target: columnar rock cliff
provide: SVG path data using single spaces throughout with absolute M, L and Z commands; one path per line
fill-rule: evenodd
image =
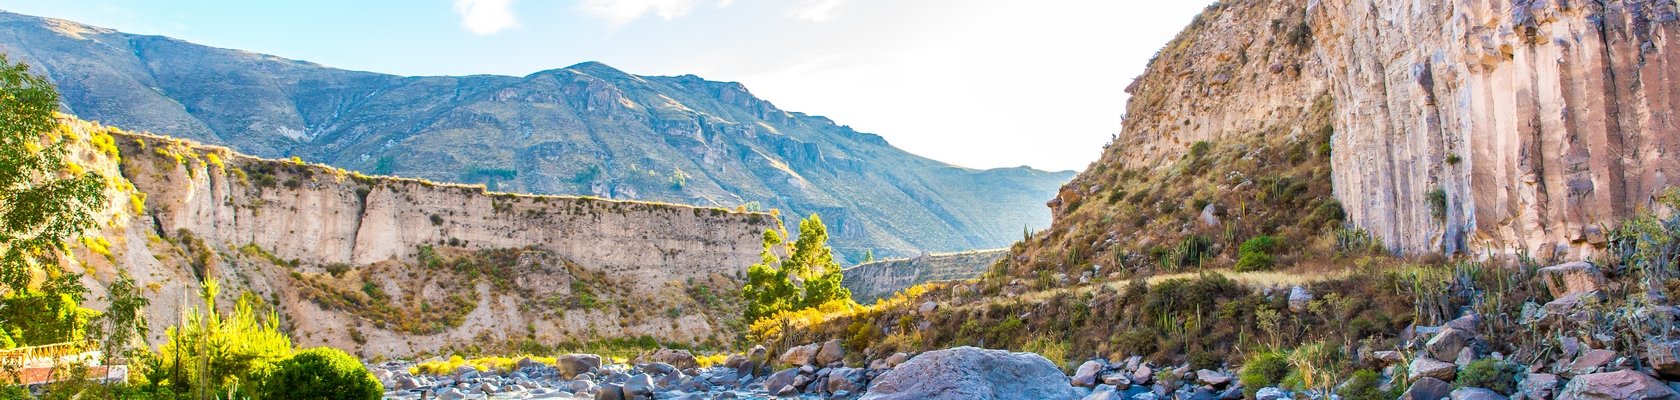
M 182 308 L 195 305 L 200 280 L 218 280 L 230 298 L 249 292 L 279 311 L 287 326 L 303 344 L 330 344 L 367 354 L 406 355 L 454 346 L 493 346 L 519 342 L 546 344 L 647 335 L 665 340 L 696 343 L 727 338 L 721 321 L 736 316 L 728 300 L 746 266 L 757 260 L 762 232 L 778 223 L 772 215 L 674 205 L 568 197 L 487 193 L 483 187 L 361 175 L 326 166 L 249 157 L 228 150 L 165 137 L 127 133 L 79 121 L 69 123 L 94 146 L 78 150 L 78 161 L 113 178 L 107 230 L 83 250 L 94 290 L 121 272 L 134 277 L 152 298 L 149 317 L 157 325 L 171 325 Z
M 1605 244 L 1604 226 L 1651 204 L 1652 196 L 1674 183 L 1667 175 L 1680 172 L 1680 115 L 1680 46 L 1674 42 L 1679 27 L 1675 1 L 1625 0 L 1597 1 L 1526 1 L 1464 0 L 1429 2 L 1378 0 L 1332 0 L 1319 2 L 1311 17 L 1318 57 L 1337 103 L 1334 168 L 1336 192 L 1353 223 L 1377 234 L 1405 252 L 1443 251 L 1501 255 L 1524 253 L 1543 258 L 1566 254 L 1584 255 Z
M 981 274 L 1007 254 L 1007 249 L 995 249 L 943 254 L 927 254 L 911 258 L 884 260 L 860 264 L 843 270 L 843 285 L 852 292 L 853 298 L 858 302 L 867 304 L 889 296 L 908 287 L 923 283 L 939 281 L 971 279 Z

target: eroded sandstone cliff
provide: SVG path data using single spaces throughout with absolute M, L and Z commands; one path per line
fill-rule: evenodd
M 134 277 L 152 300 L 149 318 L 158 326 L 172 325 L 182 308 L 194 306 L 200 280 L 221 281 L 225 297 L 248 292 L 276 307 L 297 340 L 306 345 L 329 344 L 367 354 L 406 355 L 454 346 L 493 346 L 522 341 L 547 345 L 604 338 L 649 335 L 662 340 L 697 343 L 725 338 L 721 320 L 735 317 L 729 301 L 740 273 L 757 259 L 762 231 L 777 224 L 771 215 L 675 205 L 567 197 L 487 193 L 482 187 L 360 175 L 321 165 L 260 159 L 172 138 L 123 132 L 79 121 L 68 122 L 91 143 L 114 144 L 77 149 L 81 162 L 114 178 L 106 231 L 86 249 L 91 287 L 110 280 L 121 270 Z
M 883 260 L 860 264 L 843 270 L 843 285 L 852 292 L 853 299 L 861 303 L 868 304 L 891 295 L 908 287 L 928 282 L 970 279 L 981 274 L 1007 254 L 1007 249 L 991 249 L 956 253 L 926 254 L 912 258 Z

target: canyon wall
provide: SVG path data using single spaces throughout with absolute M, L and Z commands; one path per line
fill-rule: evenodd
M 1008 253 L 1008 249 L 994 249 L 944 254 L 926 254 L 912 258 L 883 260 L 860 264 L 843 270 L 843 285 L 852 292 L 853 299 L 861 303 L 868 304 L 882 298 L 889 297 L 901 290 L 922 283 L 938 281 L 971 279 L 980 275 Z
M 106 284 L 123 274 L 133 277 L 152 302 L 147 311 L 155 343 L 186 309 L 203 306 L 197 295 L 202 280 L 215 280 L 223 286 L 220 305 L 228 307 L 247 292 L 278 312 L 286 328 L 301 345 L 332 345 L 365 355 L 409 356 L 466 347 L 491 348 L 529 342 L 549 346 L 618 337 L 652 336 L 662 341 L 695 344 L 718 343 L 729 338 L 723 321 L 739 314 L 720 298 L 732 296 L 746 267 L 757 261 L 762 232 L 778 224 L 773 215 L 666 204 L 552 196 L 529 196 L 487 192 L 481 187 L 362 175 L 326 166 L 245 156 L 223 148 L 147 134 L 128 133 L 86 122 L 66 120 L 85 145 L 74 148 L 76 162 L 110 177 L 109 206 L 101 214 L 106 227 L 77 250 L 97 309 Z
M 1606 243 L 1606 226 L 1650 205 L 1654 196 L 1672 183 L 1666 175 L 1680 167 L 1680 121 L 1676 121 L 1676 90 L 1680 90 L 1680 51 L 1673 41 L 1677 26 L 1675 1 L 1534 1 L 1466 0 L 1431 2 L 1387 0 L 1329 0 L 1319 2 L 1310 15 L 1319 57 L 1337 105 L 1333 162 L 1336 195 L 1343 203 L 1351 222 L 1384 238 L 1393 249 L 1408 253 L 1437 251 L 1502 256 L 1524 254 L 1544 259 L 1587 255 Z

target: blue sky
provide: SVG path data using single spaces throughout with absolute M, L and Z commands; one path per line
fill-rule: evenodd
M 880 134 L 901 148 L 942 161 L 978 168 L 1026 165 L 1046 169 L 1083 169 L 1119 129 L 1125 98 L 1122 89 L 1141 72 L 1152 55 L 1210 1 L 1074 0 L 555 0 L 257 1 L 9 0 L 0 3 L 5 11 L 66 19 L 135 33 L 164 35 L 213 46 L 240 49 L 315 62 L 334 67 L 406 75 L 524 74 L 597 60 L 632 73 L 648 75 L 695 74 L 713 80 L 737 81 L 784 109 L 826 116 L 862 131 Z

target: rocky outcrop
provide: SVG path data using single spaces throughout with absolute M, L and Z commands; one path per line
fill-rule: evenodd
M 67 122 L 88 146 L 75 148 L 78 163 L 111 177 L 111 203 L 100 219 L 108 225 L 99 237 L 110 244 L 82 248 L 88 285 L 98 297 L 102 284 L 125 272 L 147 291 L 151 321 L 174 321 L 183 308 L 195 306 L 200 281 L 215 280 L 223 284 L 226 304 L 246 292 L 274 307 L 300 345 L 330 345 L 366 355 L 404 355 L 466 344 L 492 346 L 517 340 L 586 341 L 605 336 L 652 336 L 671 341 L 696 342 L 718 335 L 717 319 L 737 312 L 705 304 L 688 293 L 699 286 L 723 296 L 740 285 L 733 280 L 758 258 L 762 232 L 778 223 L 770 214 L 734 212 L 722 209 L 556 196 L 527 196 L 485 192 L 485 188 L 355 174 L 322 165 L 254 158 L 220 148 L 146 134 L 134 134 L 73 120 Z
M 843 285 L 852 292 L 854 300 L 866 304 L 891 295 L 910 286 L 929 282 L 970 279 L 978 276 L 1007 254 L 1008 249 L 996 249 L 944 254 L 926 254 L 912 258 L 885 260 L 861 264 L 843 270 Z
M 1651 204 L 1652 197 L 1671 184 L 1680 160 L 1669 155 L 1680 148 L 1680 126 L 1676 122 L 1680 50 L 1671 39 L 1679 26 L 1673 1 L 1619 0 L 1596 2 L 1464 0 L 1437 2 L 1386 0 L 1333 0 L 1317 2 L 1310 19 L 1318 60 L 1336 103 L 1333 167 L 1337 194 L 1353 223 L 1379 235 L 1394 249 L 1409 253 L 1438 251 L 1507 256 L 1525 253 L 1542 259 L 1590 253 L 1606 244 L 1603 228 Z

